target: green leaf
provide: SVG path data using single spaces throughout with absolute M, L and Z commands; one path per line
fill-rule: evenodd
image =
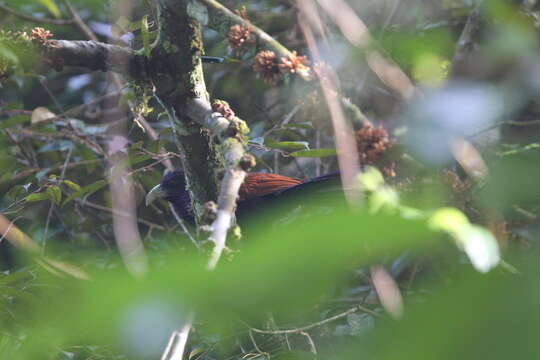
M 46 193 L 51 201 L 56 205 L 60 204 L 62 199 L 62 193 L 59 187 L 55 185 L 47 187 L 46 192 Z
M 465 214 L 457 209 L 448 207 L 437 210 L 430 218 L 428 222 L 432 229 L 445 231 L 453 237 L 459 247 L 466 253 L 475 269 L 483 273 L 487 272 L 500 263 L 500 253 L 498 243 L 491 232 L 480 226 L 471 224 Z
M 69 195 L 64 201 L 62 205 L 63 206 L 76 199 L 84 196 L 88 196 L 99 190 L 107 185 L 107 182 L 104 180 L 100 180 L 92 184 L 88 185 L 77 191 Z
M 39 4 L 40 3 L 48 9 L 56 18 L 60 18 L 61 14 L 57 6 L 53 0 L 38 0 Z
M 500 253 L 498 243 L 490 231 L 480 226 L 474 225 L 470 225 L 456 235 L 456 239 L 467 255 L 475 269 L 480 272 L 485 273 L 489 271 L 494 267 L 498 265 L 500 261 Z
M 31 118 L 29 115 L 18 115 L 9 118 L 0 122 L 0 130 L 3 129 L 9 128 L 20 124 L 29 123 Z
M 434 212 L 428 221 L 429 224 L 432 229 L 445 231 L 452 234 L 456 234 L 462 232 L 471 225 L 467 217 L 458 209 L 449 207 L 444 207 L 446 208 L 441 208 Z
M 35 202 L 39 201 L 48 200 L 50 199 L 48 194 L 46 192 L 42 192 L 40 193 L 36 193 L 28 195 L 25 199 L 28 202 Z
M 5 47 L 1 42 L 0 44 L 0 60 L 5 63 L 18 64 L 19 60 L 16 54 L 13 52 L 7 47 Z
M 295 157 L 300 157 L 319 158 L 324 157 L 335 156 L 336 154 L 336 150 L 332 148 L 318 148 L 320 149 L 303 150 L 294 152 L 289 155 Z
M 80 191 L 81 189 L 81 187 L 79 185 L 72 181 L 68 180 L 63 180 L 62 182 L 71 189 L 75 191 Z
M 369 167 L 360 175 L 360 181 L 364 189 L 368 191 L 375 191 L 385 184 L 385 182 L 383 177 L 379 170 L 373 167 Z
M 270 140 L 265 139 L 264 146 L 265 146 L 272 149 L 277 149 L 291 152 L 301 150 L 305 150 L 309 149 L 309 145 L 307 142 L 301 141 L 289 141 L 277 142 Z
M 141 31 L 144 50 L 144 54 L 148 57 L 150 57 L 151 50 L 149 38 L 149 31 L 148 16 L 146 15 L 142 18 L 141 23 Z

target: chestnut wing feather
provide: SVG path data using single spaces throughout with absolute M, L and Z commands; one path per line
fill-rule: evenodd
M 239 192 L 239 200 L 242 201 L 266 195 L 284 190 L 292 187 L 301 184 L 302 180 L 275 174 L 263 173 L 249 173 L 247 176 Z

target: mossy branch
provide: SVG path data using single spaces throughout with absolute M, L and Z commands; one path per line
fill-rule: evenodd
M 143 55 L 140 55 L 130 48 L 114 45 L 93 41 L 49 40 L 42 46 L 44 59 L 52 64 L 55 69 L 60 70 L 65 66 L 83 67 L 91 70 L 108 71 L 112 71 L 128 75 L 135 80 L 141 78 L 145 75 L 146 61 Z

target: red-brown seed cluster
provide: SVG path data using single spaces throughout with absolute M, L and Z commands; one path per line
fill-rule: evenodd
M 355 132 L 357 147 L 360 159 L 360 163 L 364 165 L 369 164 L 373 164 L 380 159 L 381 155 L 389 149 L 393 145 L 393 141 L 389 137 L 388 132 L 382 126 L 376 127 L 367 124 Z
M 44 44 L 49 40 L 47 39 L 53 36 L 53 35 L 50 31 L 40 27 L 37 27 L 32 29 L 30 37 L 33 41 L 36 41 L 42 44 Z
M 306 56 L 301 56 L 297 55 L 296 51 L 294 51 L 287 56 L 283 57 L 282 56 L 279 66 L 282 71 L 286 73 L 296 74 L 305 72 L 309 73 L 310 69 L 308 65 L 308 61 Z
M 235 115 L 234 111 L 230 108 L 230 106 L 227 101 L 221 100 L 214 100 L 212 103 L 212 108 L 214 112 L 218 112 L 228 119 L 232 119 Z
M 237 54 L 241 54 L 244 49 L 245 45 L 250 44 L 255 42 L 253 34 L 250 28 L 246 26 L 242 25 L 233 25 L 230 29 L 228 35 L 228 40 L 230 48 Z
M 254 70 L 262 80 L 271 85 L 276 85 L 279 80 L 280 80 L 281 76 L 280 68 L 277 62 L 276 54 L 272 51 L 266 50 L 258 53 L 255 57 L 255 63 L 253 66 Z

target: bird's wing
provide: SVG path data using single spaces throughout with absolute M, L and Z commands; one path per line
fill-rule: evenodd
M 302 180 L 275 174 L 263 173 L 249 173 L 247 176 L 239 192 L 239 200 L 242 201 L 251 199 L 255 197 L 259 197 L 282 191 L 300 184 L 302 184 Z
M 284 214 L 298 207 L 332 207 L 341 202 L 343 198 L 343 192 L 341 186 L 339 173 L 333 173 L 302 182 L 298 179 L 296 184 L 268 194 L 259 196 L 254 196 L 238 203 L 237 214 L 238 218 L 250 218 L 254 215 L 259 215 L 265 212 L 280 209 L 280 213 Z
M 308 196 L 314 197 L 324 195 L 332 196 L 338 194 L 343 194 L 340 178 L 340 174 L 338 171 L 334 173 L 328 174 L 311 179 L 291 187 L 282 190 L 273 194 L 275 197 L 292 198 Z

